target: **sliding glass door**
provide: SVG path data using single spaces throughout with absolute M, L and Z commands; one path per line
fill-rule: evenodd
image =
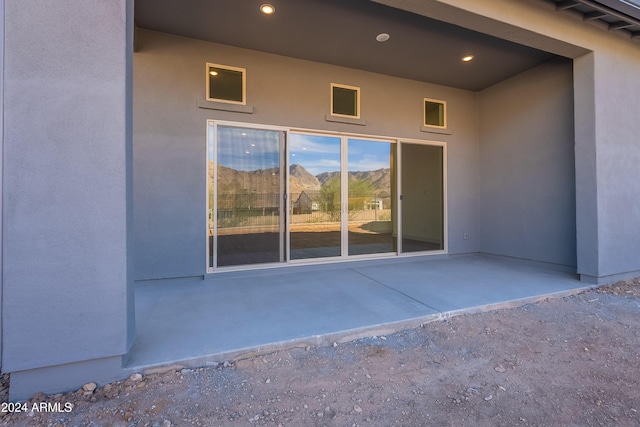
M 348 212 L 348 255 L 358 255 L 397 252 L 397 247 L 394 226 L 396 222 L 396 144 L 385 141 L 349 138 L 348 143 L 348 182 L 347 186 L 348 200 L 347 206 Z
M 342 256 L 341 223 L 341 138 L 333 136 L 293 133 L 289 136 L 289 200 L 290 208 L 289 223 L 290 259 L 294 260 Z
M 402 253 L 440 250 L 444 250 L 444 179 L 443 146 L 436 145 L 412 144 L 402 143 L 401 177 L 402 189 L 402 219 L 401 223 L 402 235 Z
M 443 144 L 425 144 L 334 134 L 289 131 L 284 129 L 210 122 L 208 153 L 208 269 L 213 270 L 223 267 L 364 257 L 445 250 L 446 213 L 445 208 L 445 149 Z
M 351 138 L 344 136 L 337 136 L 291 133 L 289 137 L 289 193 L 290 207 L 289 224 L 290 260 L 389 253 L 397 252 L 396 235 L 394 225 L 396 221 L 396 144 L 389 141 Z
M 283 200 L 282 196 L 284 188 L 282 169 L 282 155 L 284 136 L 282 131 L 222 126 L 217 126 L 216 144 L 210 149 L 209 172 L 210 178 L 209 192 L 210 218 L 209 222 L 210 248 L 210 267 L 215 267 L 280 262 L 284 261 L 283 235 L 284 231 Z

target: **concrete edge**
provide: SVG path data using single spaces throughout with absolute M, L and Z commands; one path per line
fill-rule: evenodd
M 128 374 L 128 370 L 122 368 L 122 357 L 115 356 L 105 358 L 76 362 L 60 365 L 10 372 L 9 401 L 14 402 L 26 401 L 39 392 L 49 395 L 57 393 L 64 393 L 78 389 L 87 383 L 94 382 L 100 386 L 124 379 Z
M 487 252 L 478 252 L 472 255 L 488 259 L 500 260 L 519 264 L 561 272 L 569 273 L 578 277 L 578 273 L 576 273 L 576 267 L 574 266 L 554 263 L 546 261 L 534 260 L 498 254 L 495 254 Z M 452 255 L 452 257 L 456 257 L 458 255 Z
M 582 274 L 580 274 L 580 279 L 582 282 L 591 284 L 595 286 L 600 286 L 613 284 L 619 281 L 623 281 L 630 280 L 640 277 L 640 270 L 636 270 L 628 272 L 602 276 L 593 276 Z
M 33 394 L 39 391 L 49 394 L 77 389 L 85 383 L 92 381 L 101 386 L 114 381 L 123 380 L 133 373 L 156 374 L 179 370 L 185 368 L 194 368 L 216 366 L 227 361 L 233 362 L 271 353 L 298 348 L 331 346 L 335 343 L 342 344 L 369 337 L 387 335 L 420 327 L 432 322 L 446 320 L 460 315 L 480 313 L 502 309 L 510 309 L 554 298 L 561 298 L 581 293 L 599 287 L 596 283 L 588 286 L 501 302 L 431 314 L 413 318 L 299 338 L 252 347 L 243 348 L 181 360 L 176 360 L 144 366 L 123 366 L 121 357 L 106 358 L 11 373 L 10 401 L 28 400 Z
M 386 335 L 420 327 L 432 322 L 446 320 L 460 315 L 481 313 L 503 309 L 509 309 L 540 302 L 549 299 L 563 298 L 581 293 L 598 287 L 598 285 L 591 285 L 582 287 L 501 302 L 431 314 L 414 318 L 350 329 L 324 334 L 315 335 L 276 342 L 258 346 L 243 348 L 180 360 L 174 360 L 152 365 L 130 366 L 124 367 L 129 373 L 140 372 L 146 375 L 160 373 L 187 368 L 193 368 L 217 366 L 227 361 L 234 362 L 272 353 L 299 348 L 329 346 L 335 344 L 342 344 L 368 337 Z

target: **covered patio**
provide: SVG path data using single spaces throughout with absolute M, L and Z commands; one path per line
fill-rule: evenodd
M 475 254 L 451 256 L 423 256 L 376 260 L 353 261 L 340 263 L 217 273 L 206 277 L 140 282 L 136 289 L 136 341 L 128 359 L 127 369 L 135 370 L 174 365 L 195 367 L 215 364 L 252 354 L 299 346 L 328 345 L 367 336 L 382 335 L 460 314 L 524 305 L 550 297 L 562 297 L 586 289 L 574 271 L 560 266 L 489 255 Z

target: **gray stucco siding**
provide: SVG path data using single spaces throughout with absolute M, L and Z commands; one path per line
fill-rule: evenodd
M 542 65 L 480 92 L 480 206 L 481 251 L 490 253 L 571 266 L 576 266 L 575 180 L 572 61 L 559 59 Z
M 206 216 L 206 120 L 211 119 L 309 129 L 447 142 L 449 146 L 448 159 L 449 170 L 456 171 L 448 176 L 449 201 L 450 253 L 476 252 L 478 242 L 475 222 L 477 201 L 477 140 L 475 96 L 472 92 L 334 66 L 140 30 L 137 35 L 139 50 L 135 53 L 134 94 L 134 158 L 136 258 L 136 279 L 203 275 L 205 271 Z M 245 68 L 247 73 L 247 106 L 253 109 L 253 114 L 198 108 L 205 98 L 205 66 L 206 62 Z M 330 82 L 361 87 L 361 126 L 328 121 Z M 424 97 L 447 100 L 450 135 L 421 132 Z M 463 230 L 475 238 L 462 240 Z
M 129 321 L 132 305 L 127 293 L 130 280 L 126 257 L 127 239 L 127 153 L 126 103 L 129 98 L 125 81 L 128 75 L 127 2 L 70 1 L 63 5 L 28 1 L 5 1 L 5 83 L 4 102 L 12 107 L 5 110 L 4 133 L 3 231 L 4 249 L 3 278 L 3 370 L 15 371 L 126 354 L 130 342 Z
M 638 96 L 640 92 L 640 47 L 634 51 L 626 52 L 622 49 L 598 52 L 594 56 L 596 122 L 595 127 L 597 142 L 598 214 L 599 223 L 598 227 L 599 257 L 598 272 L 600 276 L 640 271 L 640 167 L 640 119 Z

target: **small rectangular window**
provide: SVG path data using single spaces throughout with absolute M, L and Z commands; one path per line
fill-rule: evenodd
M 331 115 L 356 118 L 360 118 L 360 89 L 361 88 L 331 83 Z
M 446 121 L 446 102 L 444 101 L 425 98 L 424 101 L 424 124 L 425 126 L 441 128 L 446 129 L 447 126 Z
M 246 70 L 242 68 L 232 67 L 208 63 L 206 64 L 207 72 L 206 82 L 207 98 L 208 101 L 213 101 L 240 104 L 246 105 Z

